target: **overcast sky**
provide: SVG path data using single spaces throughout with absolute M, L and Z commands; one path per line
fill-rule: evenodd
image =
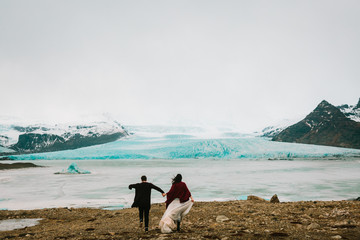
M 211 125 L 232 124 L 246 131 L 258 130 L 283 119 L 304 116 L 314 109 L 321 100 L 325 99 L 334 105 L 347 104 L 356 104 L 360 96 L 360 1 L 301 0 L 297 1 L 239 1 L 220 0 L 162 1 L 114 1 L 65 0 L 59 1 L 1 0 L 0 5 L 0 48 L 1 114 L 21 117 L 29 119 L 36 118 L 51 119 L 56 121 L 73 120 L 80 116 L 106 113 L 117 118 L 122 124 L 155 124 L 198 123 Z

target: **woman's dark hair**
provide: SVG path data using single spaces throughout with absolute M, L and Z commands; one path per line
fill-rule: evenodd
M 181 182 L 182 178 L 182 175 L 181 174 L 177 174 L 172 180 L 172 184 Z

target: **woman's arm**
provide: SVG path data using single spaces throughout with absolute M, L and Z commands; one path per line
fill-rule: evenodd
M 168 205 L 174 198 L 174 195 L 173 197 L 175 189 L 174 184 L 170 187 L 172 188 L 166 193 L 164 194 L 167 196 L 167 200 L 166 201 Z
M 170 189 L 166 194 L 167 195 L 171 195 L 174 191 L 175 189 L 174 184 L 173 184 Z

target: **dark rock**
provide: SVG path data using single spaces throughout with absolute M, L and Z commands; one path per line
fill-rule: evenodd
M 337 106 L 337 108 L 342 109 L 348 109 L 350 106 L 347 104 L 342 104 L 344 105 Z
M 289 235 L 289 234 L 282 232 L 276 232 L 269 234 L 273 237 L 288 237 Z
M 277 194 L 274 194 L 270 200 L 270 203 L 279 203 L 280 202 L 278 198 Z
M 360 197 L 359 197 L 354 200 L 356 201 L 360 201 Z
M 5 238 L 3 239 L 7 239 L 16 238 L 16 236 L 14 235 L 8 235 L 3 237 Z
M 360 97 L 359 100 L 357 104 L 354 108 L 355 109 L 359 109 L 360 107 Z
M 322 145 L 343 147 L 360 149 L 360 123 L 352 120 L 348 118 L 336 107 L 324 100 L 315 109 L 315 110 L 308 115 L 301 121 L 285 129 L 272 139 L 273 141 L 288 142 Z
M 337 222 L 331 227 L 336 228 L 356 228 L 356 224 L 355 226 L 354 222 L 350 221 L 347 221 L 345 220 L 341 222 Z
M 14 169 L 25 168 L 39 167 L 41 167 L 32 163 L 18 163 L 6 164 L 0 163 L 0 170 Z

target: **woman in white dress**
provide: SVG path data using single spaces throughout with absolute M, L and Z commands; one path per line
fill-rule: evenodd
M 181 174 L 177 174 L 175 178 L 172 179 L 172 186 L 170 190 L 166 195 L 167 196 L 166 205 L 166 210 L 159 224 L 162 233 L 169 233 L 176 229 L 180 232 L 180 223 L 184 216 L 188 214 L 193 204 L 194 200 L 191 194 L 186 185 L 182 180 Z

